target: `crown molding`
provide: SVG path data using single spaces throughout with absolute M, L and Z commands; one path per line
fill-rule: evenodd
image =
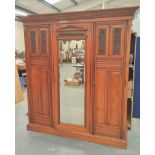
M 85 11 L 72 12 L 62 13 L 48 14 L 36 15 L 22 16 L 18 16 L 18 17 L 21 21 L 25 23 L 30 22 L 46 22 L 53 21 L 66 20 L 70 20 L 87 19 L 105 18 L 114 17 L 120 17 L 124 16 L 133 17 L 133 16 L 135 12 L 139 7 L 137 6 L 135 7 L 126 7 L 124 8 L 108 9 L 97 10 Z

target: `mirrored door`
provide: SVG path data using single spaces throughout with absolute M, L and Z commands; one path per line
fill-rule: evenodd
M 59 67 L 59 111 L 60 123 L 65 124 L 77 125 L 84 126 L 85 124 L 85 40 L 58 40 L 58 43 Z

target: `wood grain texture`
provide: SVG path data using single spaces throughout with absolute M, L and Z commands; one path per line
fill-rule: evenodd
M 122 148 L 127 148 L 127 100 L 128 78 L 128 70 L 130 46 L 131 22 L 132 17 L 137 7 L 130 7 L 128 8 L 86 11 L 82 12 L 41 15 L 22 17 L 19 18 L 24 22 L 25 34 L 26 55 L 27 69 L 28 97 L 28 113 L 29 119 L 28 130 L 36 131 L 59 135 L 104 144 L 110 145 Z M 58 39 L 77 40 L 84 39 L 86 42 L 86 47 L 85 64 L 86 68 L 85 95 L 85 125 L 82 126 L 60 123 L 59 87 L 58 46 Z M 36 37 L 35 41 L 36 47 L 35 52 L 32 52 L 32 43 L 30 33 L 34 30 Z M 106 36 L 102 30 L 99 29 L 106 30 Z M 116 29 L 117 33 L 113 36 Z M 102 36 L 98 34 L 102 32 Z M 100 48 L 102 52 L 98 52 Z M 105 37 L 105 40 L 101 37 Z

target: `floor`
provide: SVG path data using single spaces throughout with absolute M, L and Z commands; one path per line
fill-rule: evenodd
M 15 124 L 16 128 L 15 127 L 16 142 L 15 140 L 16 148 L 16 155 L 139 155 L 140 153 L 140 120 L 134 118 L 133 121 L 133 126 L 132 130 L 129 130 L 128 135 L 128 149 L 126 150 L 116 148 L 104 145 L 101 145 L 93 143 L 81 141 L 74 139 L 66 138 L 58 136 L 51 135 L 40 133 L 29 131 L 26 130 L 27 118 L 26 114 L 27 112 L 27 97 L 26 90 L 24 90 L 24 101 L 17 104 L 16 104 L 15 108 L 16 112 L 16 120 Z

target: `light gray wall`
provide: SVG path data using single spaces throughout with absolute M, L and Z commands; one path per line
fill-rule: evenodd
M 15 24 L 15 48 L 16 50 L 20 50 L 25 51 L 25 47 L 24 36 L 24 32 L 23 23 L 16 21 Z
M 132 30 L 133 32 L 137 32 L 137 36 L 140 36 L 140 10 L 137 11 L 139 12 L 136 12 L 132 22 Z

